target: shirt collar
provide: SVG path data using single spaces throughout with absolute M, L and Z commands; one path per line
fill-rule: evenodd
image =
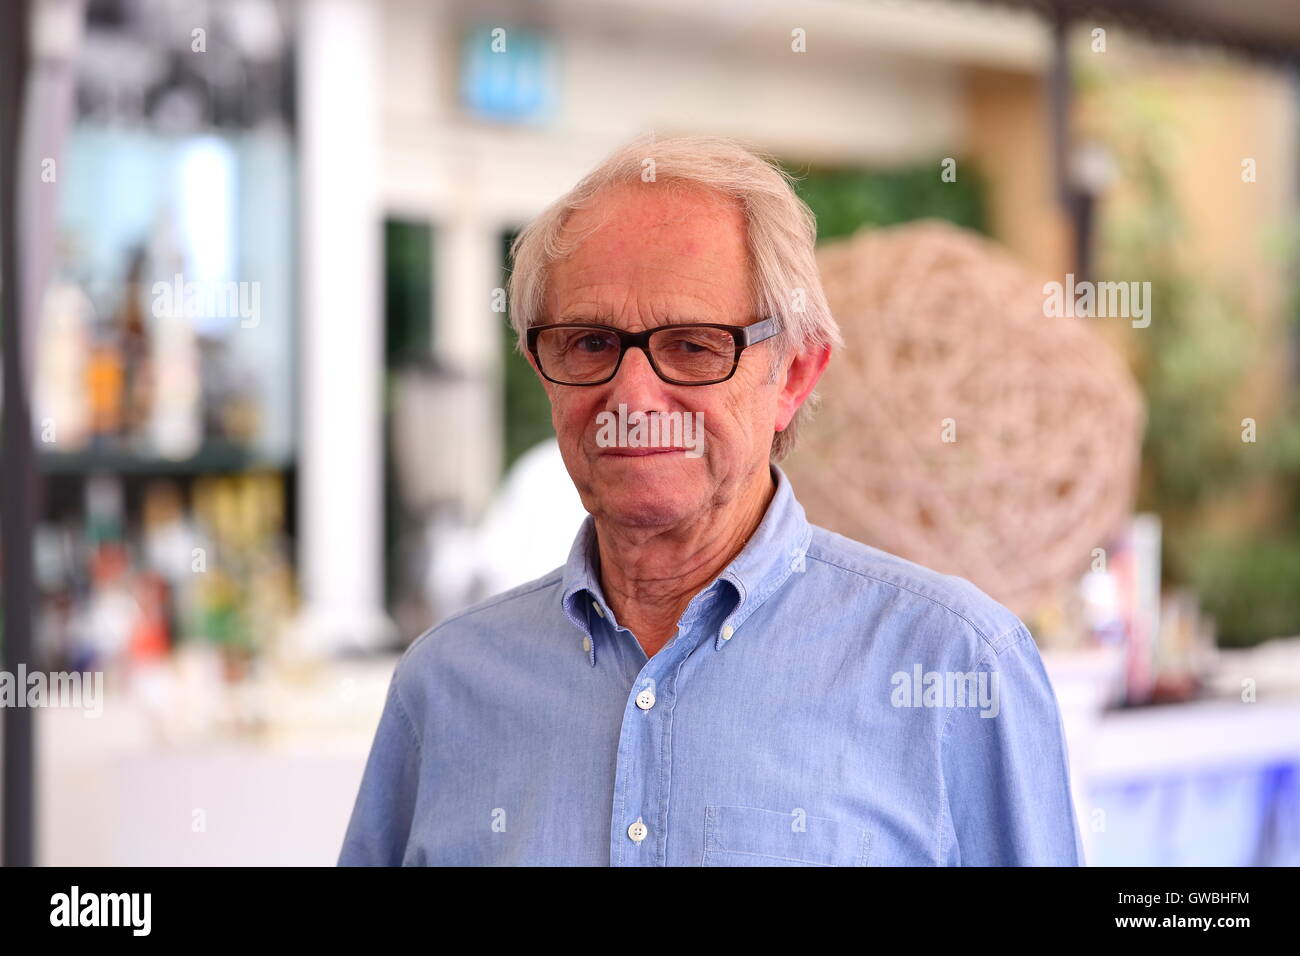
M 735 588 L 738 600 L 715 636 L 715 647 L 720 648 L 738 632 L 746 619 L 794 573 L 802 572 L 812 530 L 785 474 L 776 464 L 769 465 L 777 488 L 761 522 L 740 553 L 712 583 L 692 599 L 682 617 L 683 623 L 695 620 L 723 581 Z M 588 514 L 575 538 L 562 575 L 562 602 L 567 616 L 586 637 L 584 645 L 593 666 L 595 662 L 595 634 L 590 615 L 602 616 L 614 625 L 613 615 L 604 597 L 595 568 L 597 554 L 595 520 Z

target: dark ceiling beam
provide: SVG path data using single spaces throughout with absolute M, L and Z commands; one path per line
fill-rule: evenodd
M 1200 45 L 1287 65 L 1300 65 L 1300 3 L 1295 0 L 967 0 L 985 5 L 1036 11 L 1050 23 L 1059 17 L 1069 21 L 1119 27 L 1147 37 L 1152 41 Z

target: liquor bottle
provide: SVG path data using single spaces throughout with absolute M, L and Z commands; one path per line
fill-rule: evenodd
M 123 427 L 130 441 L 138 447 L 142 440 L 150 417 L 153 400 L 153 388 L 149 336 L 145 315 L 148 293 L 144 279 L 146 252 L 141 246 L 132 252 L 118 316 L 118 336 L 121 346 L 124 369 L 124 392 Z
M 122 357 L 111 328 L 105 324 L 100 324 L 94 333 L 85 368 L 85 390 L 87 398 L 89 430 L 92 447 L 100 452 L 117 448 L 121 436 L 124 383 L 124 371 Z
M 88 441 L 90 425 L 87 397 L 89 337 L 94 306 L 79 284 L 71 279 L 59 279 L 52 284 L 45 297 L 37 354 L 38 365 L 34 383 L 34 422 L 36 440 L 41 451 L 64 453 L 80 450 Z

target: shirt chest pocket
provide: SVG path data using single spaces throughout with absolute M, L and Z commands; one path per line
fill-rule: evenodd
M 783 812 L 748 807 L 711 805 L 706 807 L 705 816 L 703 866 L 866 866 L 870 847 L 869 832 L 853 825 L 827 818 L 809 815 L 799 809 Z

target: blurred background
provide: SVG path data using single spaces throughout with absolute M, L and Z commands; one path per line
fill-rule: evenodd
M 644 131 L 730 135 L 780 160 L 815 213 L 825 248 L 919 219 L 954 223 L 1036 277 L 1150 282 L 1151 324 L 1116 318 L 1045 319 L 1087 324 L 1134 384 L 1140 415 L 1100 429 L 1116 446 L 1077 467 L 1120 468 L 1102 536 L 1067 556 L 1047 586 L 1012 604 L 1037 638 L 1066 718 L 1080 824 L 1092 865 L 1295 865 L 1300 863 L 1300 93 L 1300 9 L 1290 0 L 1083 2 L 947 0 L 531 0 L 45 0 L 7 8 L 1 30 L 27 37 L 25 62 L 9 58 L 2 96 L 27 105 L 2 131 L 10 250 L 5 259 L 4 668 L 104 674 L 104 710 L 4 707 L 5 861 L 61 865 L 334 863 L 395 661 L 407 644 L 451 612 L 562 564 L 584 512 L 558 458 L 545 396 L 510 335 L 503 291 L 513 235 L 617 145 Z M 864 429 L 820 446 L 813 420 L 808 454 L 868 455 L 874 437 Z M 994 593 L 1016 568 L 980 573 L 927 560 Z M 806 501 L 818 522 L 894 551 L 846 519 Z M 1034 499 L 1074 523 L 1101 511 Z M 914 355 L 910 388 L 932 377 Z

